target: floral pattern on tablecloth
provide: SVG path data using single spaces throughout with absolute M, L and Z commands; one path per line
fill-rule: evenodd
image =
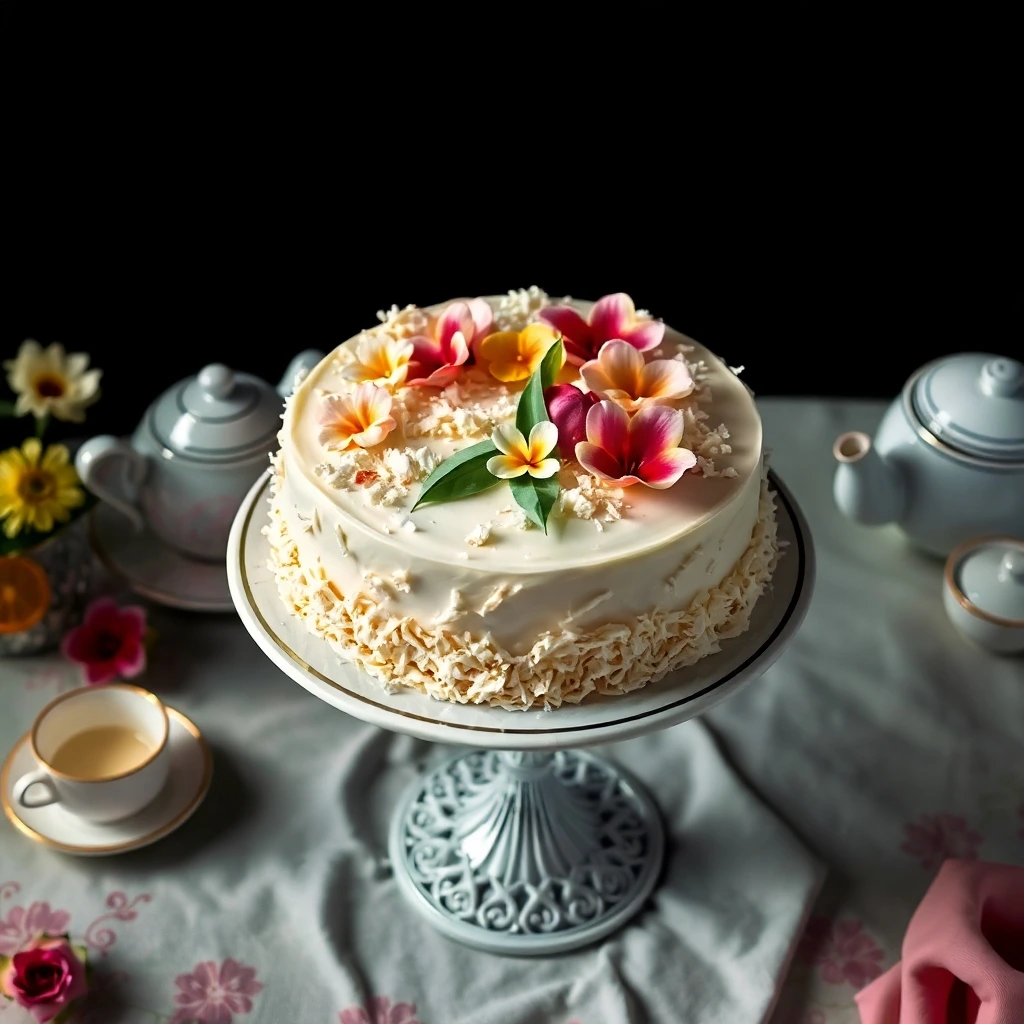
M 179 975 L 174 982 L 179 990 L 173 998 L 177 1008 L 170 1024 L 184 1024 L 195 1021 L 201 1024 L 233 1024 L 234 1015 L 248 1015 L 253 1010 L 253 999 L 264 988 L 256 979 L 256 970 L 228 957 L 219 966 L 214 960 L 197 963 L 191 973 Z
M 958 815 L 942 813 L 937 815 L 924 814 L 904 826 L 905 839 L 900 848 L 905 853 L 919 861 L 922 867 L 929 871 L 935 871 L 946 858 L 977 860 L 979 848 L 984 838 L 969 826 L 965 818 Z
M 393 1004 L 388 996 L 377 996 L 370 999 L 365 1005 L 352 1007 L 341 1011 L 339 1015 L 339 1024 L 421 1024 L 416 1018 L 416 1008 L 414 1004 L 399 1002 Z

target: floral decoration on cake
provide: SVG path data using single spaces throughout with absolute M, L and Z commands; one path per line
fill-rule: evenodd
M 666 490 L 696 466 L 709 475 L 710 462 L 693 449 L 708 433 L 689 429 L 683 405 L 698 385 L 681 352 L 667 358 L 662 352 L 665 324 L 636 309 L 631 297 L 621 292 L 600 298 L 585 318 L 568 300 L 552 305 L 538 288 L 503 297 L 496 313 L 483 298 L 452 301 L 435 315 L 411 305 L 377 314 L 383 323 L 342 345 L 337 355 L 350 390 L 321 394 L 317 412 L 320 444 L 329 452 L 346 454 L 345 467 L 322 467 L 345 485 L 386 487 L 391 466 L 403 461 L 394 450 L 378 459 L 357 454 L 378 448 L 396 428 L 405 437 L 485 437 L 443 459 L 419 452 L 399 482 L 380 495 L 385 505 L 404 497 L 411 485 L 420 487 L 413 508 L 457 500 L 506 483 L 525 520 L 546 531 L 552 509 L 566 506 L 564 495 L 595 488 L 618 491 L 636 485 Z M 489 406 L 482 410 L 477 398 L 486 392 Z

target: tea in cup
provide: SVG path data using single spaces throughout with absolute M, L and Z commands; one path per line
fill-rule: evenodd
M 22 776 L 14 785 L 13 796 L 22 807 L 37 808 L 57 803 L 73 814 L 96 823 L 108 823 L 126 818 L 145 808 L 159 794 L 167 779 L 170 761 L 168 746 L 169 724 L 165 707 L 153 693 L 128 684 L 109 684 L 103 687 L 77 689 L 54 700 L 38 714 L 30 735 L 30 748 L 39 768 Z

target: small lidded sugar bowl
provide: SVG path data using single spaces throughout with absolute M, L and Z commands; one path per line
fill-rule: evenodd
M 954 549 L 948 557 L 945 568 L 943 598 L 948 616 L 961 633 L 981 646 L 996 653 L 1011 654 L 1024 653 L 1024 540 L 1005 537 L 989 537 L 969 541 Z

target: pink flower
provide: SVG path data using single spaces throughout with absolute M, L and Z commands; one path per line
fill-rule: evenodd
M 668 401 L 687 396 L 693 389 L 694 383 L 685 362 L 673 359 L 654 360 L 646 362 L 642 353 L 626 342 L 614 340 L 603 345 L 597 358 L 584 363 L 580 370 L 581 376 L 590 390 L 632 412 L 646 401 Z
M 433 337 L 417 336 L 411 339 L 413 349 L 407 380 L 407 385 L 444 387 L 455 379 L 461 366 L 467 362 L 474 342 L 490 333 L 493 316 L 491 308 L 485 300 L 477 298 L 466 302 L 456 302 L 448 306 L 433 325 Z
M 10 909 L 5 921 L 0 920 L 0 956 L 12 957 L 16 953 L 27 947 L 32 940 L 41 934 L 60 935 L 66 931 L 71 917 L 66 911 L 52 910 L 48 902 L 35 901 L 26 910 L 18 905 Z
M 88 607 L 83 624 L 66 633 L 62 643 L 62 651 L 67 658 L 84 666 L 88 685 L 100 685 L 117 678 L 134 678 L 146 668 L 146 653 L 143 641 L 146 631 L 146 611 L 138 606 L 119 607 L 111 598 L 99 598 Z
M 821 977 L 828 984 L 848 983 L 859 989 L 882 973 L 881 964 L 885 954 L 864 930 L 861 921 L 850 919 L 838 920 L 834 925 L 826 917 L 814 917 L 810 921 L 798 947 L 798 954 L 806 963 L 821 967 Z
M 39 1024 L 44 1024 L 63 1012 L 73 1002 L 87 992 L 85 965 L 68 941 L 63 937 L 41 937 L 13 956 L 0 974 L 0 993 L 28 1010 Z
M 198 962 L 191 974 L 181 974 L 174 980 L 180 991 L 173 997 L 178 1009 L 170 1024 L 182 1022 L 200 1022 L 204 1024 L 232 1024 L 234 1014 L 248 1014 L 253 1008 L 252 998 L 262 990 L 263 986 L 255 980 L 256 972 L 254 968 L 244 966 L 230 957 L 219 966 L 213 961 Z
M 933 815 L 921 815 L 916 821 L 906 823 L 904 827 L 905 839 L 901 846 L 902 851 L 919 860 L 926 870 L 936 869 L 947 858 L 977 860 L 979 846 L 983 840 L 982 836 L 970 830 L 965 820 L 961 817 L 948 814 Z
M 545 403 L 550 417 L 558 429 L 558 445 L 563 458 L 574 459 L 576 444 L 586 441 L 586 419 L 589 409 L 599 401 L 599 397 L 591 392 L 584 393 L 578 388 L 570 384 L 554 384 L 544 392 Z
M 318 438 L 319 442 L 330 450 L 343 451 L 354 446 L 369 448 L 379 444 L 397 425 L 395 420 L 390 414 L 392 406 L 392 396 L 386 389 L 369 382 L 364 382 L 357 385 L 352 391 L 327 395 L 322 399 L 317 421 L 322 428 Z
M 339 1024 L 420 1024 L 416 1017 L 416 1008 L 414 1004 L 399 1003 L 392 1006 L 389 997 L 375 996 L 363 1007 L 353 1007 L 341 1011 L 339 1015 Z
M 683 429 L 683 416 L 678 410 L 654 404 L 646 404 L 631 419 L 626 411 L 610 401 L 602 401 L 588 411 L 586 421 L 587 441 L 575 445 L 576 458 L 583 467 L 612 486 L 627 487 L 639 482 L 656 489 L 666 489 L 676 483 L 685 471 L 696 464 L 696 457 L 690 450 L 679 447 Z
M 648 318 L 638 319 L 631 297 L 624 293 L 616 293 L 602 298 L 593 305 L 588 320 L 584 320 L 576 310 L 568 306 L 548 306 L 538 311 L 538 317 L 561 332 L 568 361 L 578 366 L 596 357 L 605 342 L 615 339 L 625 341 L 641 352 L 657 347 L 663 339 L 665 327 L 663 323 Z

